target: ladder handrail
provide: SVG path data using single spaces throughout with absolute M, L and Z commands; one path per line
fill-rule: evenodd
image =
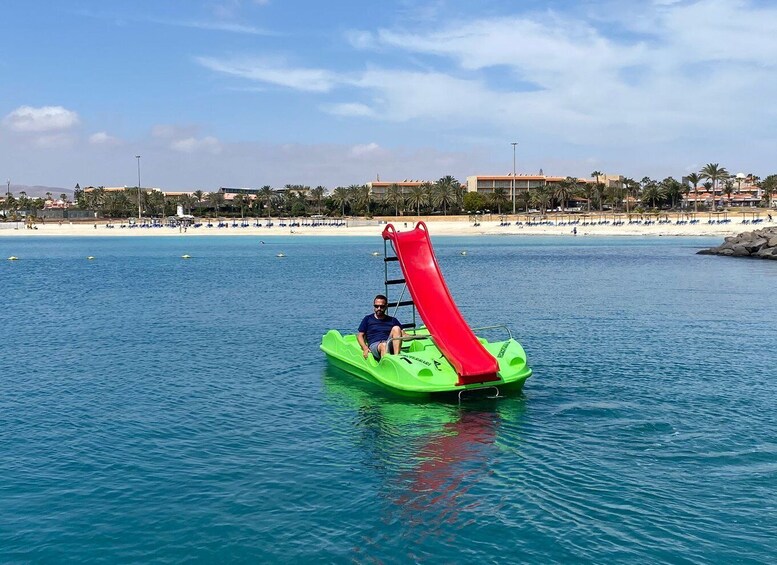
M 389 279 L 388 268 L 388 264 L 390 260 L 399 261 L 391 241 L 384 239 L 384 277 L 385 295 L 389 297 L 389 284 L 392 283 L 398 284 L 400 280 L 404 283 L 398 300 L 396 300 L 392 316 L 395 317 L 399 308 L 406 305 L 412 306 L 412 326 L 417 327 L 415 303 L 411 300 L 403 302 L 402 299 L 407 289 L 407 284 L 404 278 L 398 279 Z M 388 248 L 389 244 L 394 252 L 394 257 L 388 257 Z M 387 300 L 390 304 L 393 301 Z

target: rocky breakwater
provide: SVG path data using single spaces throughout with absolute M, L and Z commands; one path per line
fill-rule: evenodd
M 717 247 L 700 250 L 697 254 L 702 254 L 719 255 L 737 257 L 748 257 L 777 260 L 777 227 L 770 227 L 743 233 L 736 236 L 726 237 L 724 243 Z

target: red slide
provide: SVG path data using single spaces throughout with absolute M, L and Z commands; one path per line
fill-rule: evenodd
M 383 238 L 391 241 L 400 264 L 408 288 L 420 316 L 437 346 L 459 375 L 458 385 L 463 385 L 498 380 L 498 362 L 481 344 L 459 311 L 445 282 L 433 251 L 427 228 L 424 222 L 418 222 L 412 231 L 398 232 L 392 224 L 387 225 L 382 234 Z

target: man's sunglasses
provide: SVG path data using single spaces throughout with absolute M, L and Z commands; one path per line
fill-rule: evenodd
M 374 304 L 374 308 L 377 309 L 386 309 L 387 307 L 387 305 L 383 304 Z

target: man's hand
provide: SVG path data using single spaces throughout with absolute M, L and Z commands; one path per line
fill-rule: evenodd
M 363 352 L 363 357 L 366 359 L 370 353 L 370 352 L 369 348 L 365 347 L 362 348 Z

